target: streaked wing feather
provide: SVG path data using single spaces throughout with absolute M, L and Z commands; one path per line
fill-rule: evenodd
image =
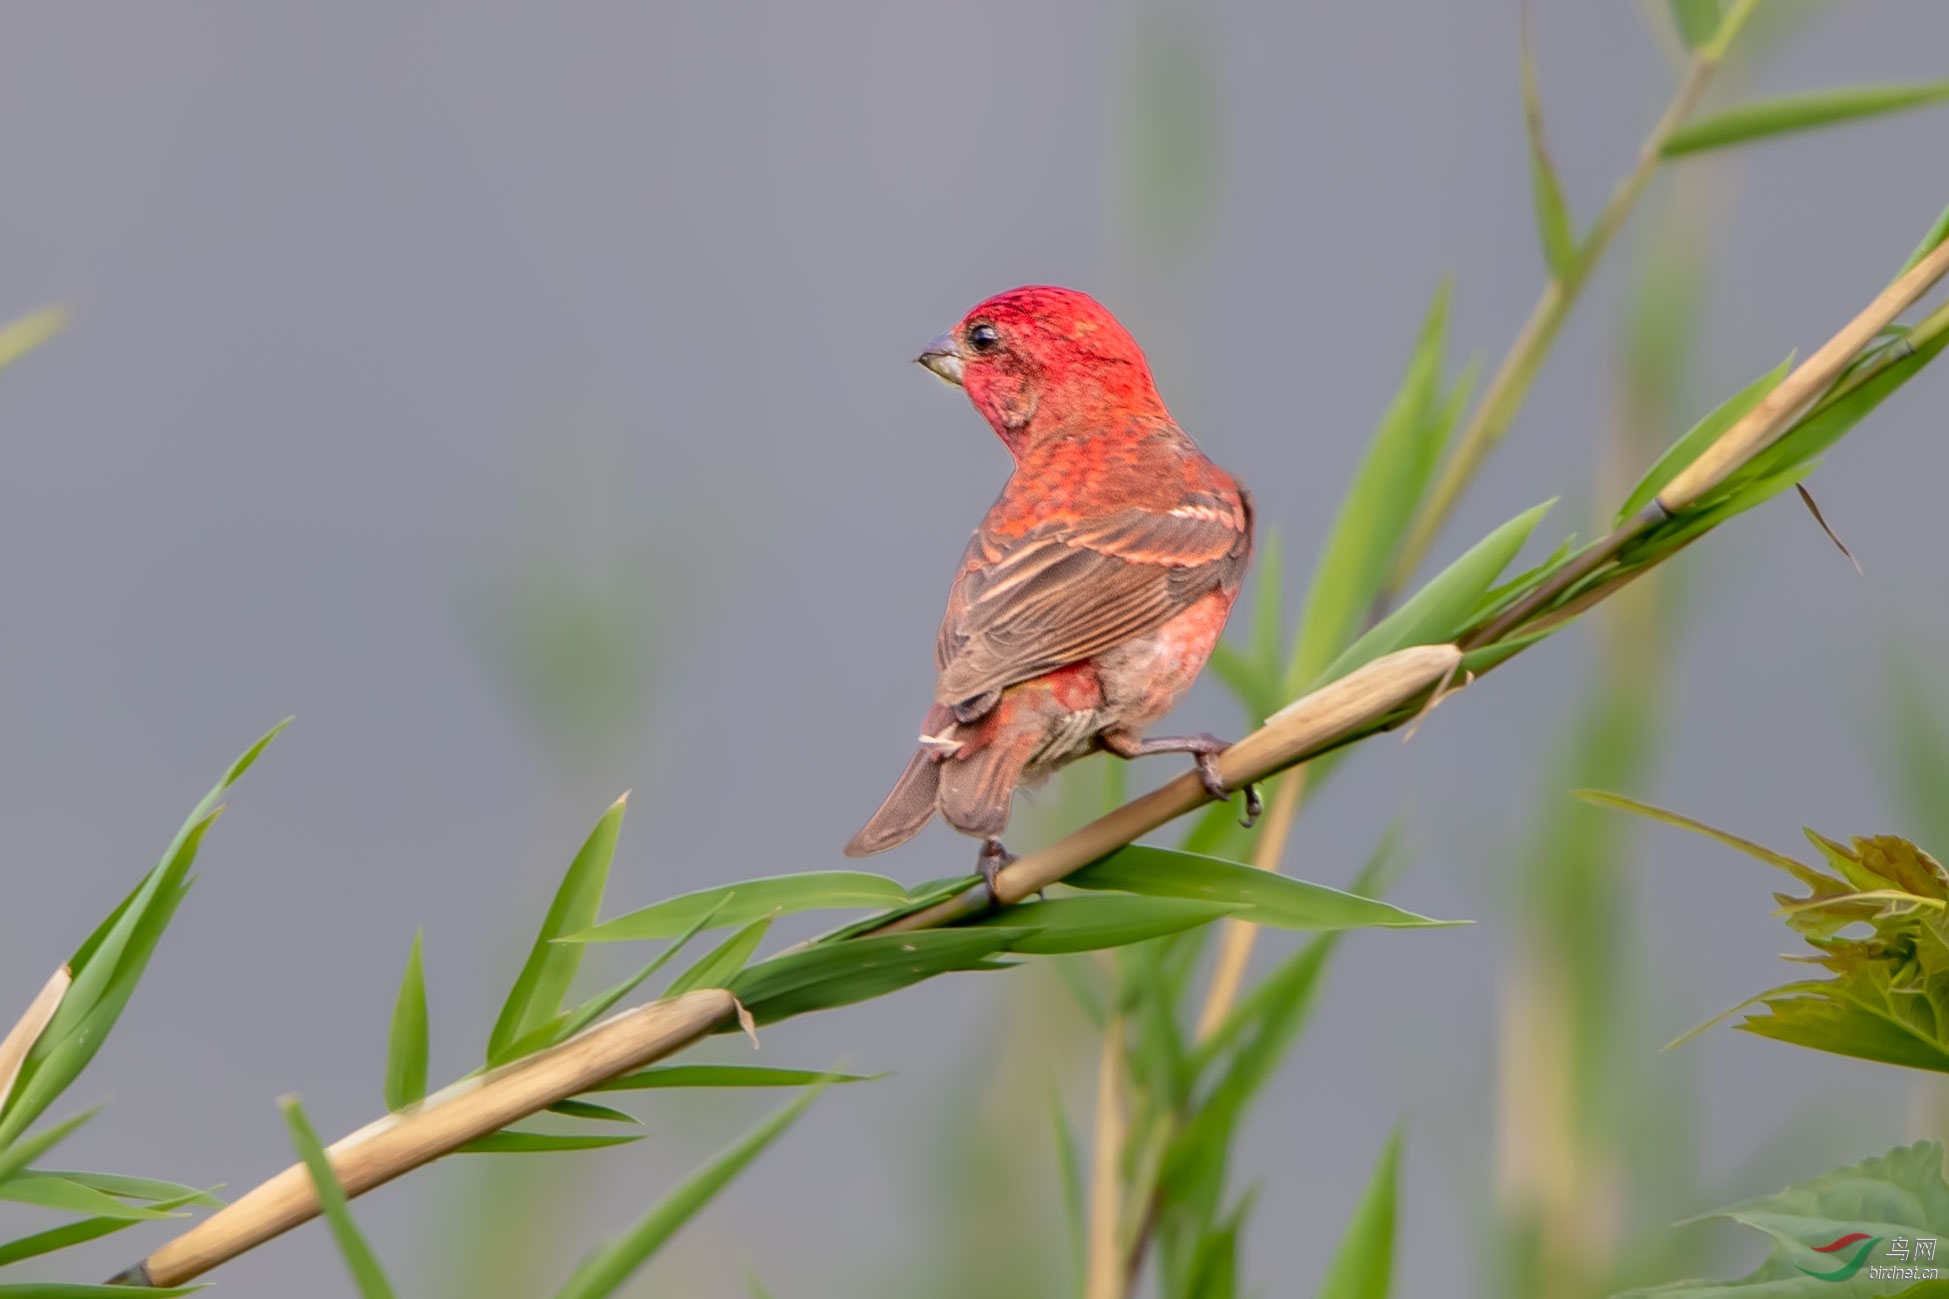
M 1210 591 L 1239 580 L 1249 556 L 1249 532 L 1240 528 L 1228 503 L 1198 497 L 1172 512 L 1131 508 L 1089 523 L 1052 525 L 1012 540 L 992 562 L 965 567 L 953 590 L 937 643 L 938 703 L 960 703 L 1100 654 L 1158 627 Z M 985 555 L 984 538 L 977 536 L 968 549 L 970 562 Z

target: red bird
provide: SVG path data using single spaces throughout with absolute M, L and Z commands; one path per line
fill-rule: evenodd
M 890 795 L 844 850 L 851 857 L 882 852 L 915 836 L 938 811 L 953 828 L 984 840 L 977 865 L 988 885 L 1011 858 L 1001 845 L 1014 791 L 1099 748 L 1127 759 L 1165 751 L 1191 754 L 1212 797 L 1227 798 L 1214 758 L 1228 746 L 1209 734 L 1143 739 L 1144 729 L 1165 714 L 1193 683 L 1220 636 L 1251 558 L 1253 517 L 1250 497 L 1171 419 L 1136 341 L 1102 305 L 1076 290 L 1032 285 L 1003 293 L 980 304 L 916 359 L 939 377 L 963 388 L 1015 459 L 1014 472 L 969 543 L 949 595 L 935 650 L 938 680 L 916 752 Z M 1247 789 L 1248 818 L 1257 814 L 1256 789 Z

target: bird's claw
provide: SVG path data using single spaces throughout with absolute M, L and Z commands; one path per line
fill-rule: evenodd
M 1200 779 L 1207 793 L 1216 801 L 1228 801 L 1234 791 L 1227 787 L 1218 770 L 1217 757 L 1228 746 L 1220 745 L 1217 749 L 1196 752 L 1195 758 Z M 1240 823 L 1243 828 L 1251 829 L 1263 811 L 1263 803 L 1259 784 L 1255 781 L 1242 786 L 1245 797 L 1245 811 Z
M 1015 855 L 1008 852 L 998 838 L 991 837 L 985 840 L 977 858 L 977 871 L 987 888 L 991 905 L 998 906 L 1002 905 L 997 888 L 997 877 L 1002 869 L 1017 859 Z

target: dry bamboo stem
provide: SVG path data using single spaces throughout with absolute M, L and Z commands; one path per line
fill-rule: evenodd
M 1121 1179 L 1118 1173 L 1125 1131 L 1120 1085 L 1123 1069 L 1123 1022 L 1121 1016 L 1112 1015 L 1105 1029 L 1099 1067 L 1091 1161 L 1092 1169 L 1087 1234 L 1084 1299 L 1120 1299 L 1124 1292 L 1125 1262 L 1119 1247 Z
M 518 1062 L 453 1085 L 410 1110 L 387 1116 L 337 1142 L 326 1151 L 348 1197 L 360 1194 L 559 1101 L 689 1045 L 733 1017 L 737 1002 L 727 990 L 697 990 L 622 1013 L 560 1044 Z M 114 1279 L 118 1283 L 176 1287 L 318 1215 L 320 1206 L 308 1171 L 297 1163 L 152 1253 L 145 1261 Z
M 20 1019 L 0 1042 L 0 1108 L 4 1108 L 20 1070 L 35 1043 L 54 1017 L 72 980 L 69 968 L 63 964 L 36 996 Z
M 1858 353 L 1949 270 L 1949 241 L 1945 241 L 1889 286 L 1851 322 L 1797 368 L 1658 494 L 1658 501 L 1670 514 L 1684 509 L 1724 482 L 1731 474 L 1782 435 L 1796 417 L 1831 385 Z
M 1218 756 L 1219 773 L 1228 788 L 1240 788 L 1334 747 L 1427 695 L 1455 674 L 1462 655 L 1454 646 L 1418 646 L 1386 655 L 1288 705 L 1257 730 Z M 1196 774 L 1189 772 L 1046 847 L 1010 863 L 996 878 L 996 895 L 1003 904 L 1018 902 L 1211 799 Z M 930 908 L 896 920 L 872 932 L 885 933 L 937 927 L 987 908 L 986 888 L 975 888 Z

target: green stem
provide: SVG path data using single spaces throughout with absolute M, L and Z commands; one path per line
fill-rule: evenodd
M 1640 148 L 1634 167 L 1617 185 L 1577 250 L 1567 275 L 1550 278 L 1467 423 L 1431 494 L 1402 547 L 1382 590 L 1385 601 L 1404 588 L 1446 523 L 1475 474 L 1505 434 L 1529 394 L 1533 381 L 1591 273 L 1608 249 L 1660 165 L 1664 143 L 1692 113 L 1735 36 L 1758 6 L 1758 0 L 1739 0 L 1725 16 L 1713 40 L 1693 53 L 1677 92 Z

